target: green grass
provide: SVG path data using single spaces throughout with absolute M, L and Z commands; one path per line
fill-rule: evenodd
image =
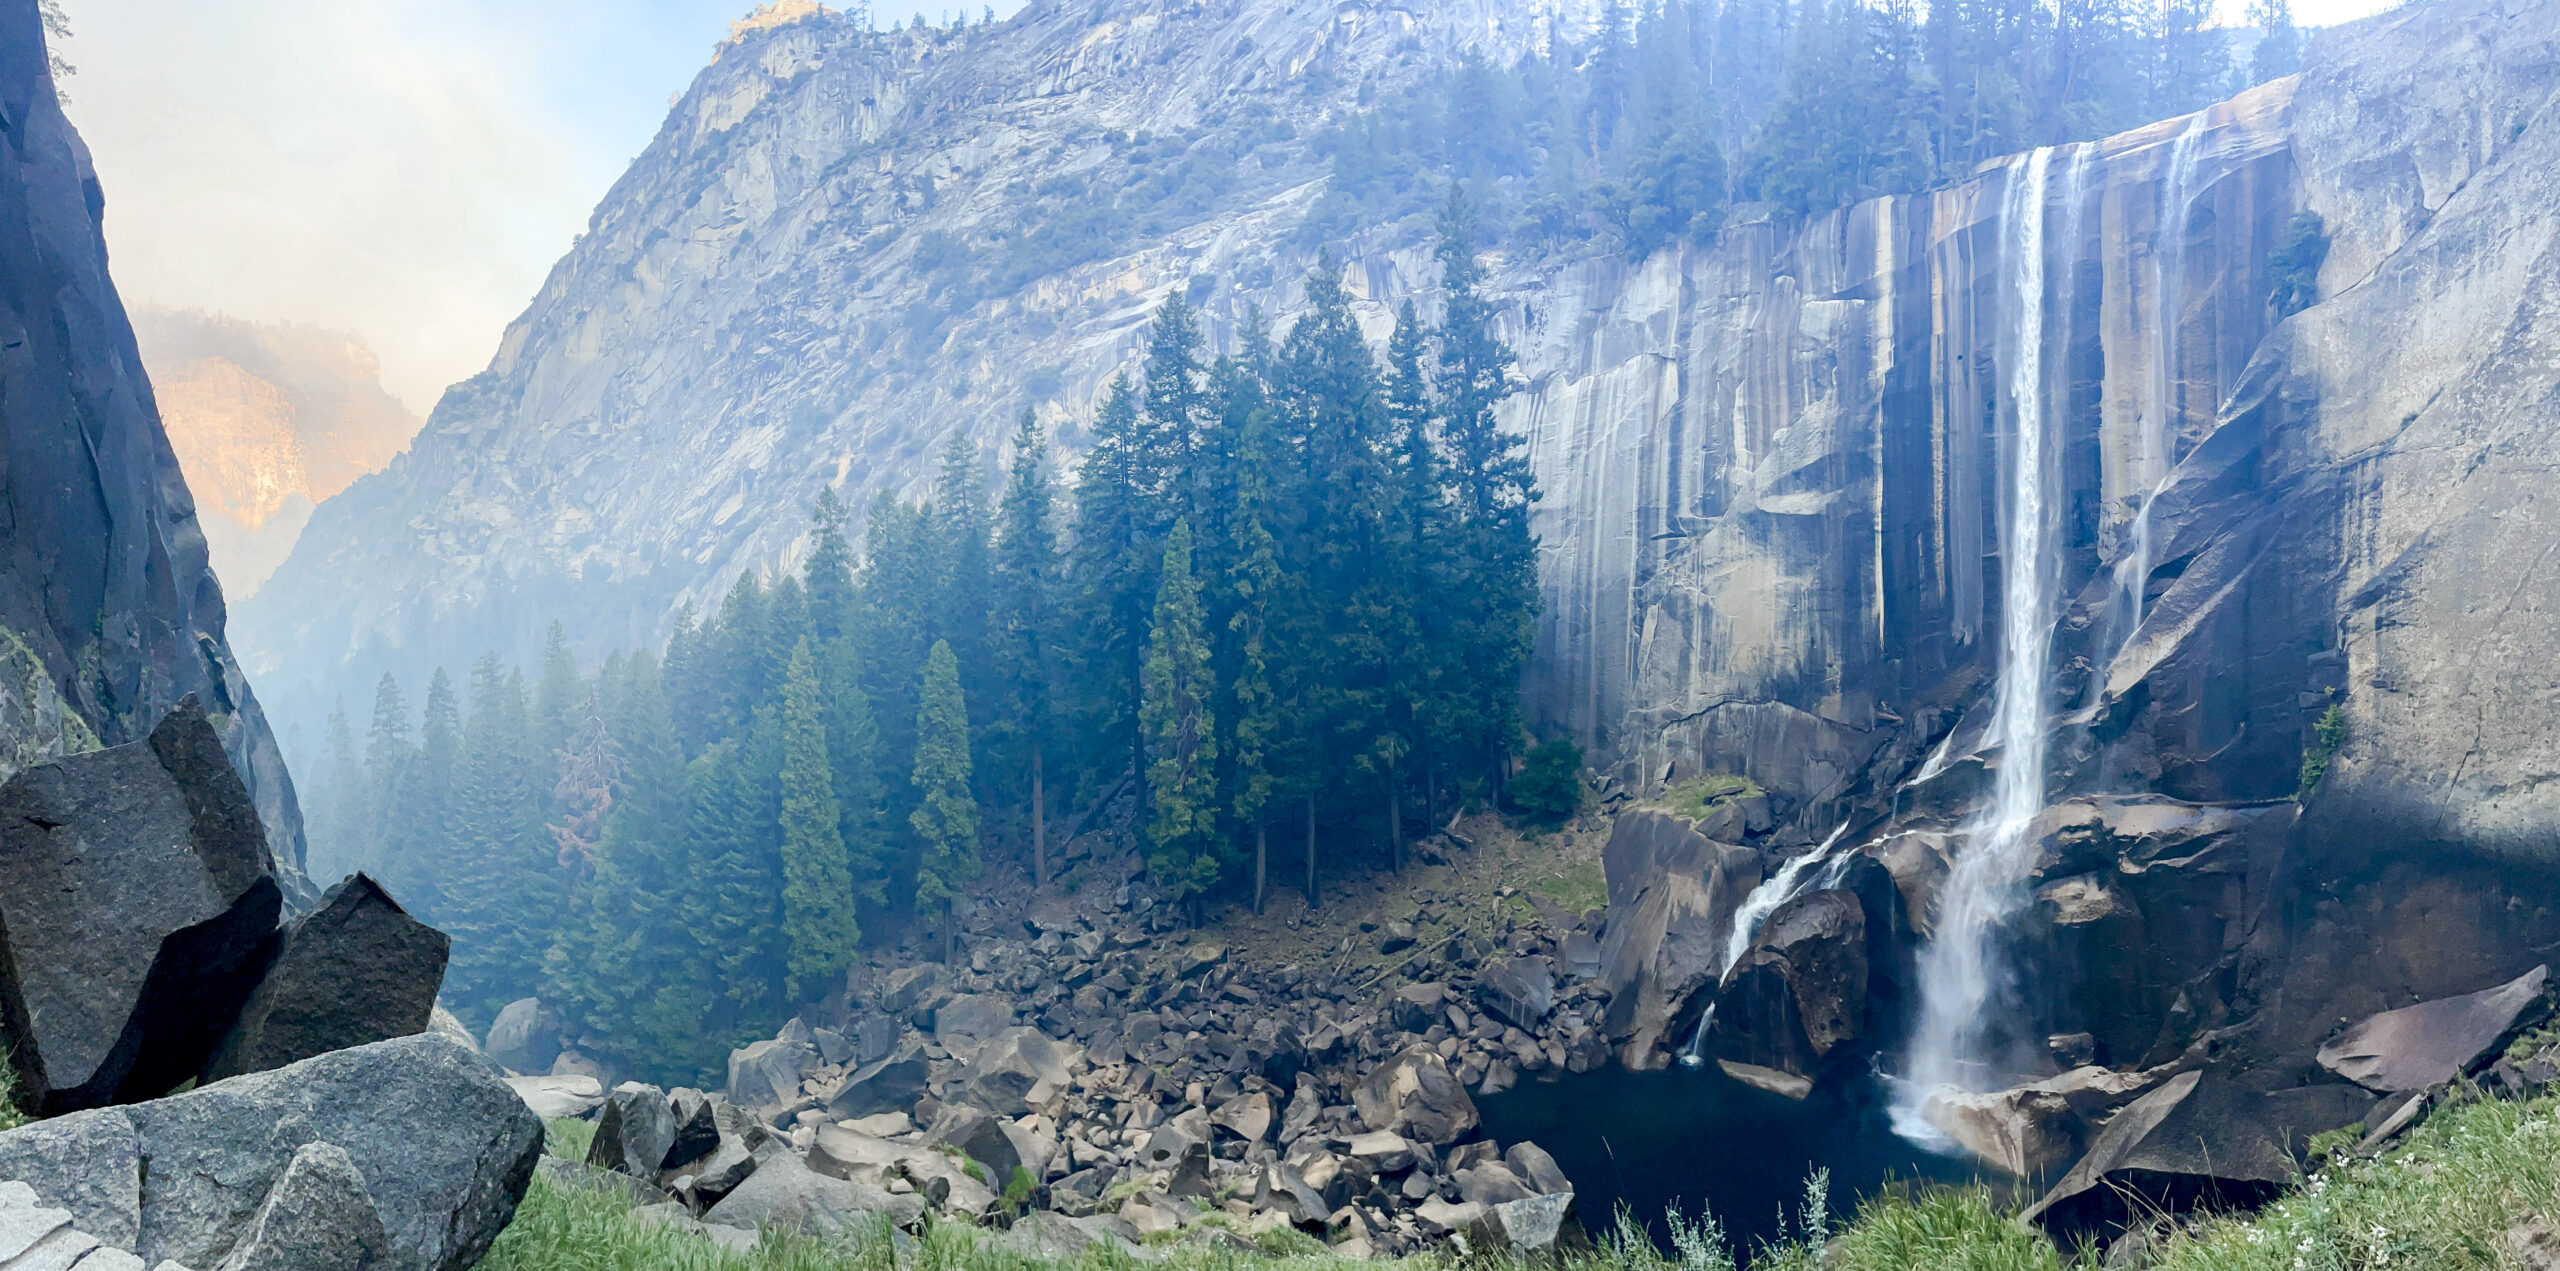
M 1665 791 L 1659 802 L 1674 814 L 1693 820 L 1704 819 L 1715 806 L 1729 800 L 1762 794 L 1762 788 L 1747 777 L 1723 774 L 1707 774 L 1678 783 Z
M 1585 860 L 1573 864 L 1558 874 L 1534 879 L 1527 884 L 1527 889 L 1555 902 L 1568 912 L 1576 915 L 1604 906 L 1606 902 L 1606 885 L 1600 862 Z
M 0 1131 L 13 1129 L 25 1124 L 31 1119 L 20 1106 L 14 1068 L 6 1042 L 0 1042 Z
M 586 1158 L 596 1131 L 596 1124 L 591 1121 L 573 1118 L 555 1118 L 546 1121 L 544 1152 L 549 1155 L 582 1163 Z
M 2523 1245 L 2537 1231 L 2560 1232 L 2560 1095 L 2519 1102 L 2470 1098 L 2440 1109 L 2377 1160 L 2363 1160 L 2331 1143 L 2330 1162 L 2258 1214 L 2203 1219 L 2167 1233 L 2144 1266 L 2159 1271 L 2512 1271 L 2541 1266 Z M 752 1254 L 725 1254 L 698 1238 L 631 1221 L 618 1197 L 537 1177 L 516 1219 L 481 1266 L 487 1271 L 1130 1271 L 1140 1263 L 1123 1252 L 1095 1252 L 1059 1263 L 1031 1258 L 994 1243 L 994 1233 L 957 1221 L 936 1222 L 910 1247 L 900 1250 L 885 1226 L 850 1240 L 827 1242 L 768 1235 Z M 1754 1271 L 2098 1271 L 2096 1249 L 2062 1250 L 2016 1221 L 2013 1203 L 1984 1188 L 1896 1187 L 1871 1200 L 1847 1223 L 1833 1219 L 1824 1181 L 1813 1178 L 1787 1239 L 1747 1252 Z M 1673 1216 L 1676 1250 L 1666 1258 L 1623 1220 L 1613 1233 L 1589 1216 L 1601 1238 L 1592 1253 L 1569 1260 L 1556 1271 L 1734 1271 L 1740 1261 L 1712 1220 Z M 1168 1242 L 1149 1246 L 1147 1264 L 1177 1271 L 1351 1271 L 1366 1264 L 1332 1255 L 1298 1232 L 1261 1237 L 1262 1257 Z M 1482 1271 L 1511 1264 L 1435 1251 L 1402 1260 L 1409 1271 Z M 554 1146 L 576 1135 L 554 1122 Z

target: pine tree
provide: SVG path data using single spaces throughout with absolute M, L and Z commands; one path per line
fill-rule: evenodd
M 2247 21 L 2260 29 L 2260 38 L 2252 51 L 2250 77 L 2251 83 L 2263 83 L 2301 70 L 2302 30 L 2295 25 L 2288 0 L 2252 0 L 2247 8 Z
M 368 823 L 364 768 L 342 700 L 334 702 L 327 720 L 327 753 L 322 782 L 315 792 L 308 834 L 310 871 L 315 880 L 333 879 L 351 871 L 355 850 Z
M 560 622 L 554 621 L 548 629 L 534 696 L 534 748 L 549 777 L 585 719 L 579 717 L 580 708 L 589 696 Z M 541 785 L 547 789 L 550 781 L 544 780 Z
M 432 673 L 422 714 L 421 742 L 399 773 L 385 845 L 388 855 L 377 868 L 378 879 L 421 914 L 434 915 L 443 912 L 445 878 L 451 869 L 455 782 L 460 743 L 459 707 L 451 679 L 440 666 Z
M 1130 773 L 1144 773 L 1144 741 L 1138 718 L 1145 635 L 1161 552 L 1150 534 L 1152 492 L 1145 487 L 1137 396 L 1124 377 L 1112 383 L 1077 481 L 1072 585 L 1076 609 L 1076 650 L 1083 710 L 1090 732 L 1101 747 L 1115 747 L 1126 756 Z
M 813 656 L 805 638 L 796 644 L 786 671 L 782 709 L 783 749 L 780 783 L 781 860 L 783 869 L 782 926 L 787 949 L 787 997 L 805 1000 L 842 976 L 854 958 L 860 935 L 854 912 L 854 895 L 823 719 L 824 707 Z
M 473 666 L 470 708 L 455 789 L 453 868 L 448 885 L 448 930 L 455 940 L 447 983 L 458 1005 L 483 1022 L 507 1002 L 538 990 L 543 954 L 548 950 L 560 900 L 556 864 L 540 825 L 540 806 L 532 780 L 530 718 L 523 681 L 489 653 Z
M 1150 762 L 1146 773 L 1151 805 L 1149 871 L 1170 903 L 1189 906 L 1197 920 L 1202 896 L 1219 882 L 1222 865 L 1217 823 L 1216 742 L 1213 704 L 1215 692 L 1198 586 L 1192 572 L 1192 537 L 1187 521 L 1177 521 L 1169 535 L 1152 622 L 1144 678 L 1143 727 L 1147 735 Z
M 857 596 L 854 579 L 854 561 L 848 538 L 849 513 L 831 487 L 821 489 L 812 514 L 813 549 L 804 570 L 812 632 L 823 642 L 853 635 L 857 629 Z
M 988 609 L 991 591 L 988 528 L 984 504 L 984 479 L 975 442 L 955 432 L 946 447 L 932 505 L 932 525 L 939 542 L 936 557 L 941 566 L 930 631 L 932 637 L 950 641 L 967 683 L 983 683 L 988 675 Z
M 920 800 L 909 821 L 920 845 L 915 896 L 917 914 L 935 918 L 941 924 L 946 960 L 957 938 L 951 910 L 966 884 L 979 873 L 978 810 L 972 787 L 973 776 L 967 710 L 959 679 L 957 660 L 948 642 L 936 640 L 926 659 L 919 698 L 912 782 Z
M 390 846 L 400 833 L 399 798 L 415 753 L 410 737 L 406 702 L 394 677 L 387 671 L 378 682 L 365 753 L 365 780 L 370 818 L 358 831 L 362 837 L 350 859 L 349 870 L 366 870 L 378 875 L 387 874 L 393 853 Z
M 883 749 L 872 705 L 860 682 L 861 660 L 850 638 L 837 638 L 818 646 L 816 662 L 833 788 L 839 805 L 840 831 L 855 896 L 879 906 L 887 904 L 890 875 L 898 854 L 888 831 Z
M 1054 624 L 1059 565 L 1045 436 L 1032 410 L 1025 409 L 1015 435 L 1010 476 L 1000 504 L 993 570 L 995 595 L 990 622 L 994 681 L 1001 696 L 993 737 L 1021 777 L 1031 833 L 1034 881 L 1045 884 L 1048 876 L 1046 828 L 1046 754 L 1051 712 Z

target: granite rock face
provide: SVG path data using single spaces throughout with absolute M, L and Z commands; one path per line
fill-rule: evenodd
M 163 429 L 125 311 L 109 275 L 101 227 L 108 203 L 85 147 L 57 104 L 37 8 L 31 0 L 0 3 L 0 110 L 10 122 L 0 143 L 0 345 L 0 432 L 0 505 L 0 747 L 0 777 L 42 758 L 142 740 L 183 697 L 198 696 L 266 827 L 286 892 L 303 901 L 301 816 L 274 737 L 227 640 L 224 592 L 211 571 L 195 508 Z

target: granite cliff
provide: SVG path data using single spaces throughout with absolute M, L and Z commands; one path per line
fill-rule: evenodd
M 142 740 L 180 700 L 193 693 L 208 712 L 263 821 L 288 896 L 300 896 L 301 821 L 290 779 L 261 709 L 225 638 L 226 607 L 191 496 L 164 433 L 130 326 L 109 275 L 101 225 L 107 204 L 86 150 L 56 103 L 35 0 L 9 0 L 0 6 L 0 277 L 0 420 L 6 436 L 0 467 L 0 765 L 8 774 L 57 755 Z
M 1817 841 L 1844 867 L 1787 931 L 1864 931 L 1878 991 L 1902 992 L 1973 811 L 2017 756 L 1995 727 L 1995 678 L 2022 644 L 2009 620 L 2026 611 L 2050 690 L 2030 721 L 2048 751 L 2011 940 L 2047 959 L 1994 1077 L 2033 1077 L 2074 1060 L 2153 1069 L 2251 1030 L 2256 1090 L 2305 1081 L 2310 1050 L 2343 1019 L 2512 979 L 2560 940 L 2560 751 L 2546 720 L 2560 689 L 2548 619 L 2560 584 L 2550 453 L 2559 388 L 2550 315 L 2560 7 L 2549 0 L 2437 0 L 2320 34 L 2302 72 L 2188 117 L 1991 163 L 1959 183 L 1801 219 L 1739 219 L 1710 246 L 1495 261 L 1524 390 L 1504 407 L 1535 455 L 1546 605 L 1530 717 L 1591 744 L 1609 800 L 1645 799 L 1696 774 L 1749 776 L 1760 803 L 1615 854 L 1610 890 L 1650 924 L 1612 925 L 1613 1036 L 1628 1064 L 1658 1065 L 1710 1004 L 1740 895 Z M 1227 340 L 1252 306 L 1286 319 L 1315 252 L 1296 232 L 1324 185 L 1295 138 L 1345 102 L 1392 91 L 1471 46 L 1498 58 L 1539 38 L 1536 10 L 1512 3 L 1191 5 L 1132 0 L 1100 9 L 1039 2 L 1007 25 L 879 36 L 821 12 L 741 30 L 688 92 L 480 375 L 450 391 L 409 453 L 320 507 L 296 552 L 243 616 L 255 668 L 311 719 L 379 674 L 531 649 L 554 617 L 593 649 L 653 640 L 679 602 L 711 598 L 739 571 L 795 560 L 816 491 L 914 490 L 951 429 L 991 444 L 1026 402 L 1052 416 L 1068 446 L 1164 294 L 1185 291 Z M 1436 273 L 1413 227 L 1385 225 L 1333 246 L 1376 334 Z M 1121 188 L 1162 213 L 1077 256 L 1012 249 Z M 2036 437 L 2036 558 L 2017 562 L 2019 439 Z M 1797 1062 L 1745 1035 L 1717 1054 L 1753 1068 Z M 1859 1044 L 1892 1045 L 1892 1011 Z

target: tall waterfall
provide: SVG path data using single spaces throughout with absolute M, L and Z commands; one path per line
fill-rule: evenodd
M 1921 1015 L 1894 1112 L 1897 1130 L 1914 1139 L 1944 1140 L 1920 1115 L 1922 1102 L 1940 1086 L 1964 1086 L 1982 1065 L 1985 1034 L 2004 975 L 1992 942 L 1996 930 L 2025 900 L 2023 883 L 2033 864 L 2031 826 L 2044 801 L 2051 638 L 2058 593 L 2058 466 L 2046 389 L 2046 207 L 2052 147 L 2022 156 L 2010 164 L 2001 208 L 2004 335 L 2000 352 L 2009 422 L 2000 505 L 2001 635 L 1996 701 L 1988 739 L 1998 754 L 1992 798 L 1963 826 L 1955 859 L 1941 890 L 1933 938 L 1920 957 Z M 2066 172 L 2064 259 L 2075 258 L 2081 177 L 2092 147 L 2083 146 Z
M 2179 354 L 2178 325 L 2184 302 L 2184 244 L 2198 153 L 2208 114 L 2199 110 L 2173 140 L 2160 181 L 2161 199 L 2153 263 L 2148 400 L 2140 420 L 2138 476 L 2144 490 L 2131 524 L 2127 546 L 2114 567 L 2114 595 L 2106 629 L 2109 658 L 2130 639 L 2144 617 L 2145 592 L 2152 563 L 2151 516 L 2153 502 L 2165 487 L 2176 459 L 2174 424 L 2179 411 L 2182 380 Z

